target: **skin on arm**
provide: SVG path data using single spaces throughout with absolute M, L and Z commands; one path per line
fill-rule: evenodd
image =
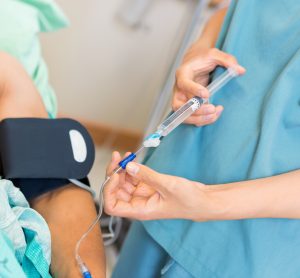
M 106 212 L 110 214 L 142 220 L 163 219 L 174 219 L 178 218 L 199 221 L 222 220 L 231 220 L 255 218 L 279 218 L 300 219 L 300 204 L 299 200 L 300 192 L 300 169 L 282 174 L 265 178 L 238 182 L 221 185 L 213 185 L 207 186 L 201 183 L 188 180 L 183 178 L 161 174 L 152 170 L 146 166 L 131 162 L 126 166 L 126 172 L 112 176 L 104 191 Z M 108 169 L 108 174 L 113 170 L 120 158 L 119 153 L 114 153 L 111 164 Z
M 82 277 L 76 264 L 74 252 L 75 244 L 93 221 L 97 215 L 93 199 L 90 193 L 71 184 L 47 193 L 35 199 L 31 200 L 31 206 L 36 210 L 44 217 L 50 228 L 52 244 L 52 257 L 51 270 L 55 277 Z M 0 120 L 5 118 L 30 117 L 49 118 L 41 98 L 32 81 L 17 60 L 4 53 L 0 52 Z M 105 264 L 102 240 L 99 224 L 93 230 L 87 239 L 83 241 L 80 251 L 82 257 L 95 277 L 105 277 Z
M 96 217 L 96 209 L 91 194 L 85 190 L 72 185 L 68 185 L 48 193 L 37 198 L 32 202 L 32 207 L 42 214 L 49 226 L 52 236 L 52 264 L 51 271 L 55 277 L 83 277 L 78 270 L 78 268 L 74 253 L 75 246 L 78 240 L 86 231 Z M 93 277 L 105 277 L 105 259 L 102 247 L 103 245 L 101 232 L 98 224 L 89 235 L 82 243 L 80 250 L 80 254 L 85 263 L 88 267 Z
M 47 113 L 41 97 L 30 78 L 17 60 L 5 53 L 0 52 L 0 106 L 1 104 L 0 113 L 0 120 L 7 118 L 30 117 L 49 118 Z
M 233 219 L 256 218 L 281 218 L 300 219 L 300 204 L 299 200 L 300 192 L 300 170 L 293 171 L 278 175 L 265 178 L 244 181 L 221 185 L 209 186 L 208 193 L 212 198 L 219 200 L 224 210 L 221 215 L 222 219 Z
M 228 8 L 222 8 L 212 15 L 206 24 L 201 35 L 194 45 L 200 47 L 200 44 L 202 47 L 213 48 L 215 45 L 218 37 L 222 27 Z M 189 58 L 188 53 L 187 52 L 186 58 L 188 59 Z

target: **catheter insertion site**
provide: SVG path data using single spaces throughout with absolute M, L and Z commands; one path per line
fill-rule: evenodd
M 75 257 L 80 268 L 82 274 L 84 278 L 92 277 L 91 274 L 79 255 L 79 248 L 81 243 L 98 222 L 102 214 L 104 201 L 103 200 L 103 190 L 105 186 L 112 176 L 113 175 L 125 169 L 127 164 L 135 159 L 138 154 L 145 148 L 151 147 L 155 147 L 159 146 L 162 137 L 165 137 L 179 125 L 182 123 L 197 110 L 204 104 L 208 103 L 210 99 L 206 99 L 196 96 L 189 100 L 177 110 L 175 111 L 160 124 L 155 132 L 151 134 L 145 138 L 141 147 L 134 153 L 132 153 L 119 162 L 119 166 L 113 171 L 111 175 L 106 178 L 102 185 L 100 189 L 99 198 L 99 212 L 97 217 L 91 225 L 87 231 L 80 239 L 77 243 L 75 250 Z M 237 71 L 233 68 L 229 68 L 216 78 L 206 87 L 210 94 L 210 98 L 213 95 L 224 86 L 232 79 L 238 75 Z M 102 236 L 107 237 L 114 236 L 114 233 L 110 231 L 110 234 Z

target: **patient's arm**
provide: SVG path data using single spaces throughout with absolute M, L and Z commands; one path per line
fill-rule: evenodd
M 96 211 L 92 197 L 89 192 L 70 184 L 47 193 L 31 201 L 31 205 L 35 209 L 44 217 L 48 224 L 51 232 L 52 242 L 52 259 L 51 270 L 55 277 L 81 277 L 75 261 L 74 252 L 75 244 L 80 237 L 87 229 L 96 216 Z M 10 117 L 35 117 L 46 118 L 47 114 L 41 98 L 30 78 L 19 63 L 15 59 L 4 53 L 0 52 L 0 120 Z M 94 277 L 104 277 L 105 265 L 100 227 L 96 226 L 88 238 L 82 244 L 80 251 L 81 256 L 88 266 Z
M 38 198 L 32 202 L 32 207 L 42 214 L 47 221 L 52 235 L 52 265 L 51 269 L 54 277 L 81 277 L 74 257 L 74 249 L 77 241 L 96 217 L 96 210 L 90 193 L 82 189 L 72 185 L 68 185 L 59 189 L 46 194 Z M 93 277 L 104 277 L 105 263 L 102 247 L 102 236 L 98 225 L 95 229 L 82 244 L 80 248 L 80 254 L 84 261 L 88 265 Z
M 33 83 L 30 78 L 22 67 L 17 60 L 5 53 L 0 52 L 0 120 L 7 118 L 14 117 L 12 118 L 21 117 L 39 117 L 43 118 L 48 117 L 46 110 L 41 97 L 37 91 Z

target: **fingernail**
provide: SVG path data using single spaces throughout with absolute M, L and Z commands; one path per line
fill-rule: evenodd
M 236 65 L 235 68 L 238 72 L 240 74 L 242 74 L 246 72 L 246 69 L 240 65 Z
M 135 176 L 138 172 L 140 168 L 139 167 L 136 163 L 131 162 L 127 164 L 126 169 L 126 170 L 130 175 Z
M 216 116 L 219 117 L 223 110 L 218 111 L 216 112 Z
M 201 88 L 200 90 L 199 88 L 198 95 L 203 98 L 208 98 L 209 97 L 209 93 L 207 89 L 205 88 Z
M 239 65 L 239 67 L 242 73 L 246 72 L 246 69 L 242 66 Z
M 233 68 L 238 75 L 244 74 L 246 70 L 246 69 L 238 64 L 235 64 L 230 67 Z

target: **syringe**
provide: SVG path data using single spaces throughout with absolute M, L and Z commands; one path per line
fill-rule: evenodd
M 164 137 L 166 136 L 179 125 L 182 123 L 197 110 L 199 109 L 202 104 L 208 103 L 209 99 L 200 98 L 196 96 L 192 98 L 188 101 L 182 106 L 168 117 L 164 122 L 159 125 L 157 130 L 155 133 L 159 134 Z M 210 97 L 215 94 L 215 93 L 232 79 L 238 75 L 235 69 L 229 68 L 206 87 L 210 94 Z
M 102 185 L 100 189 L 100 204 L 99 202 L 100 209 L 99 213 L 97 217 L 88 230 L 81 238 L 78 242 L 76 246 L 75 255 L 76 259 L 83 277 L 88 278 L 92 277 L 88 269 L 82 260 L 79 254 L 79 249 L 80 245 L 83 240 L 89 233 L 93 228 L 99 220 L 102 214 L 103 208 L 103 200 L 102 193 L 105 186 L 112 176 L 117 173 L 126 168 L 127 164 L 135 159 L 138 154 L 145 148 L 150 147 L 157 147 L 160 143 L 160 139 L 166 136 L 179 125 L 182 123 L 198 109 L 204 104 L 208 103 L 209 99 L 205 99 L 197 96 L 189 100 L 159 125 L 156 131 L 145 139 L 142 146 L 134 153 L 132 153 L 119 162 L 119 167 L 115 168 L 111 174 L 106 178 Z M 237 76 L 238 74 L 235 69 L 229 67 L 226 71 L 219 76 L 211 83 L 206 87 L 210 94 L 210 97 L 215 94 L 218 90 L 228 83 L 231 79 Z
M 160 143 L 161 137 L 165 137 L 179 125 L 182 123 L 197 110 L 201 107 L 200 106 L 209 102 L 209 99 L 205 99 L 197 96 L 189 100 L 177 110 L 170 115 L 167 119 L 162 122 L 154 133 L 145 138 L 143 145 L 139 148 L 137 152 L 132 153 L 119 162 L 119 167 L 114 170 L 112 174 L 117 173 L 123 169 L 125 169 L 128 163 L 136 158 L 137 154 L 145 148 L 150 147 L 157 147 Z M 209 92 L 211 97 L 220 89 L 224 86 L 232 79 L 238 75 L 237 71 L 233 68 L 229 68 L 206 87 Z

